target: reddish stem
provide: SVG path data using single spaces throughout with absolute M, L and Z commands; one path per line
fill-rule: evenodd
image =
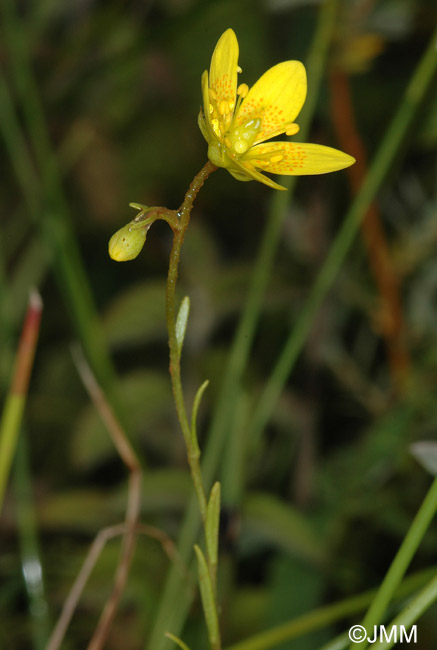
M 399 280 L 394 268 L 377 204 L 372 202 L 362 223 L 362 232 L 373 276 L 381 298 L 381 332 L 385 341 L 389 363 L 394 385 L 400 390 L 404 385 L 410 363 L 409 355 L 405 343 L 405 327 L 401 303 Z M 337 69 L 330 76 L 333 120 L 340 146 L 356 158 L 356 163 L 346 170 L 352 190 L 356 194 L 360 188 L 367 173 L 366 151 L 356 125 L 348 78 L 344 71 Z

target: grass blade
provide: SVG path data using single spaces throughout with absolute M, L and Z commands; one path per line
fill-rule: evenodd
M 30 295 L 29 302 L 18 349 L 15 361 L 15 366 L 11 386 L 7 396 L 0 424 L 0 512 L 2 507 L 4 496 L 21 424 L 35 352 L 39 331 L 42 309 L 42 301 L 37 291 L 33 290 Z

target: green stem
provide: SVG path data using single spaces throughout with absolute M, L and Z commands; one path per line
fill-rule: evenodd
M 188 222 L 184 228 L 181 221 L 179 230 L 174 230 L 174 235 L 167 280 L 166 303 L 166 312 L 170 354 L 170 372 L 175 405 L 179 421 L 182 431 L 187 451 L 187 457 L 196 494 L 202 519 L 205 522 L 207 502 L 201 474 L 199 459 L 200 455 L 199 451 L 192 448 L 191 433 L 185 406 L 181 381 L 180 368 L 180 357 L 176 339 L 175 316 L 176 311 L 175 302 L 175 292 L 181 248 Z
M 176 330 L 176 286 L 182 245 L 190 220 L 193 203 L 200 189 L 207 178 L 216 168 L 209 160 L 192 182 L 185 196 L 184 201 L 176 214 L 177 222 L 168 221 L 173 229 L 173 243 L 171 252 L 167 279 L 166 298 L 166 317 L 169 341 L 170 361 L 169 367 L 176 410 L 186 446 L 187 456 L 201 516 L 205 528 L 206 524 L 207 500 L 200 465 L 200 452 L 197 442 L 193 440 L 191 427 L 187 416 L 183 393 L 181 378 L 180 359 L 181 348 L 178 344 Z M 218 630 L 218 609 L 215 590 L 215 570 L 205 564 L 205 571 L 208 571 L 211 587 L 209 606 L 213 608 L 212 617 L 216 622 L 214 638 L 210 638 L 212 650 L 220 650 L 221 646 L 220 634 Z
M 372 600 L 377 591 L 371 590 L 359 595 L 315 610 L 288 622 L 227 647 L 226 650 L 268 650 L 286 642 L 345 619 L 364 610 Z M 403 599 L 421 587 L 435 572 L 435 567 L 408 577 L 397 590 L 395 595 L 397 600 Z
M 15 452 L 26 401 L 26 395 L 9 393 L 6 399 L 3 409 L 2 417 L 0 421 L 0 513 L 2 508 L 4 498 L 11 467 Z
M 393 628 L 397 631 L 402 627 L 407 631 L 419 618 L 437 599 L 437 576 L 434 577 L 417 595 L 386 627 L 387 631 Z M 396 641 L 391 642 L 383 641 L 378 642 L 370 647 L 378 650 L 390 650 Z
M 171 252 L 167 279 L 166 298 L 166 317 L 169 341 L 170 359 L 170 373 L 175 404 L 178 417 L 184 438 L 187 451 L 187 456 L 202 518 L 205 522 L 207 502 L 201 474 L 199 459 L 200 455 L 198 448 L 194 448 L 192 441 L 191 430 L 186 411 L 183 394 L 180 369 L 180 354 L 176 334 L 176 298 L 175 294 L 177 281 L 181 249 L 190 220 L 193 203 L 200 189 L 209 175 L 217 168 L 209 161 L 195 177 L 186 193 L 183 203 L 177 212 L 178 221 L 173 227 L 173 243 Z
M 222 459 L 222 452 L 233 416 L 239 393 L 238 387 L 246 367 L 255 333 L 265 291 L 267 287 L 287 210 L 297 177 L 280 178 L 280 183 L 288 188 L 289 192 L 276 192 L 272 198 L 268 219 L 264 231 L 261 236 L 259 253 L 255 262 L 246 299 L 229 356 L 222 385 L 209 432 L 207 446 L 202 464 L 202 473 L 206 487 L 211 486 Z M 308 131 L 319 92 L 325 60 L 336 24 L 338 0 L 329 0 L 321 5 L 317 26 L 308 60 L 307 71 L 311 84 L 308 89 L 306 107 L 300 122 L 301 129 L 299 135 L 304 138 Z M 171 629 L 173 633 L 178 634 L 189 609 L 190 601 L 185 592 L 183 581 L 176 567 L 171 567 L 149 642 L 148 647 L 154 650 L 163 650 L 169 647 L 169 641 L 163 636 L 166 630 Z M 179 538 L 178 550 L 184 561 L 188 563 L 198 531 L 199 522 L 196 503 L 191 500 Z
M 380 622 L 392 598 L 394 593 L 401 581 L 425 533 L 437 511 L 437 477 L 433 482 L 396 555 L 366 615 L 363 620 L 363 625 L 368 631 Z

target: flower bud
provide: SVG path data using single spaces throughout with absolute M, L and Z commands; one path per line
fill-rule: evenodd
M 119 229 L 111 238 L 108 247 L 109 254 L 112 259 L 119 262 L 132 260 L 136 258 L 142 249 L 146 240 L 146 237 L 148 226 L 140 227 L 133 225 L 132 222 Z

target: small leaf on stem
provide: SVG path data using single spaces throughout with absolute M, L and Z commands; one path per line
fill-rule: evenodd
M 209 380 L 205 380 L 198 390 L 195 397 L 193 406 L 191 422 L 191 439 L 192 449 L 196 451 L 200 455 L 197 437 L 197 416 L 203 394 L 209 384 Z
M 140 203 L 135 202 L 131 202 L 130 201 L 129 206 L 142 212 L 144 212 L 148 210 L 149 209 L 148 206 L 144 205 Z
M 215 603 L 214 592 L 207 564 L 204 555 L 199 546 L 194 545 L 194 549 L 196 553 L 198 564 L 199 582 L 201 598 L 207 626 L 209 639 L 212 647 L 214 647 L 217 643 L 219 639 L 219 628 Z
M 220 494 L 221 490 L 219 482 L 216 482 L 212 488 L 207 506 L 205 528 L 206 545 L 209 563 L 213 567 L 217 567 L 218 552 L 219 530 L 220 504 Z
M 190 300 L 188 296 L 185 296 L 182 301 L 179 309 L 176 321 L 175 329 L 176 333 L 176 337 L 178 352 L 179 357 L 180 357 L 184 340 L 186 330 L 190 307 Z

